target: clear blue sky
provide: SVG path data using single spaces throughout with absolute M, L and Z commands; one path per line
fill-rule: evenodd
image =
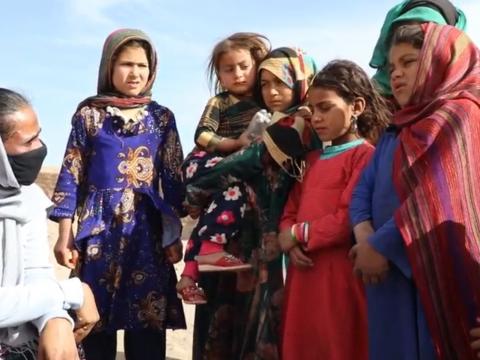
M 335 58 L 346 58 L 357 62 L 368 71 L 368 61 L 386 12 L 400 0 L 314 0 L 299 2 L 280 0 L 244 0 L 240 1 L 208 0 L 18 0 L 2 2 L 0 74 L 0 86 L 19 90 L 30 98 L 38 114 L 43 130 L 43 138 L 50 150 L 45 165 L 60 165 L 70 128 L 70 120 L 77 103 L 95 92 L 102 44 L 106 36 L 115 29 L 129 27 L 142 29 L 150 35 L 156 45 L 159 57 L 158 73 L 153 95 L 158 102 L 168 107 L 175 113 L 184 151 L 188 152 L 193 145 L 193 133 L 206 102 L 210 96 L 205 73 L 210 51 L 216 42 L 236 31 L 254 31 L 267 35 L 274 46 L 299 46 L 312 55 L 320 66 Z M 467 32 L 480 45 L 480 0 L 453 0 L 466 14 L 469 21 Z

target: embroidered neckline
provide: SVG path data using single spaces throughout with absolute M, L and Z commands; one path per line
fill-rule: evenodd
M 137 108 L 136 107 L 137 112 L 128 112 L 128 113 L 124 110 L 122 110 L 117 107 L 111 106 L 107 106 L 106 109 L 107 113 L 113 116 L 117 117 L 121 119 L 123 123 L 122 128 L 127 131 L 131 131 L 144 117 L 148 115 L 148 111 L 146 109 L 147 105 Z M 135 109 L 130 109 L 133 110 Z
M 326 147 L 319 157 L 322 159 L 329 159 L 334 157 L 344 152 L 362 144 L 366 141 L 362 138 L 355 140 L 339 145 L 334 145 Z

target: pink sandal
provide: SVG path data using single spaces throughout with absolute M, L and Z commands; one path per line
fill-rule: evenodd
M 202 263 L 198 259 L 198 268 L 200 272 L 212 272 L 235 271 L 244 271 L 252 269 L 252 265 L 248 263 L 245 263 L 238 258 L 230 254 L 225 254 L 213 263 Z
M 181 299 L 187 304 L 191 304 L 195 305 L 206 304 L 207 302 L 206 296 L 204 290 L 195 285 L 191 285 L 176 291 L 179 299 Z

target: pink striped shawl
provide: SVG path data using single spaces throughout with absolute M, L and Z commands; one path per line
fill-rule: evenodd
M 421 25 L 425 32 L 425 41 L 420 53 L 419 68 L 413 94 L 409 105 L 394 115 L 394 124 L 399 127 L 399 146 L 394 157 L 394 183 L 402 204 L 395 214 L 395 220 L 402 234 L 413 271 L 414 279 L 422 301 L 438 358 L 467 360 L 476 358 L 469 345 L 470 339 L 468 332 L 476 323 L 476 319 L 480 314 L 480 54 L 478 49 L 464 33 L 454 27 L 431 24 Z

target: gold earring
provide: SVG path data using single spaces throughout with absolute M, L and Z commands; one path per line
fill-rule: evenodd
M 358 129 L 357 121 L 358 117 L 356 115 L 352 115 L 351 118 L 350 133 L 355 134 L 357 133 Z

